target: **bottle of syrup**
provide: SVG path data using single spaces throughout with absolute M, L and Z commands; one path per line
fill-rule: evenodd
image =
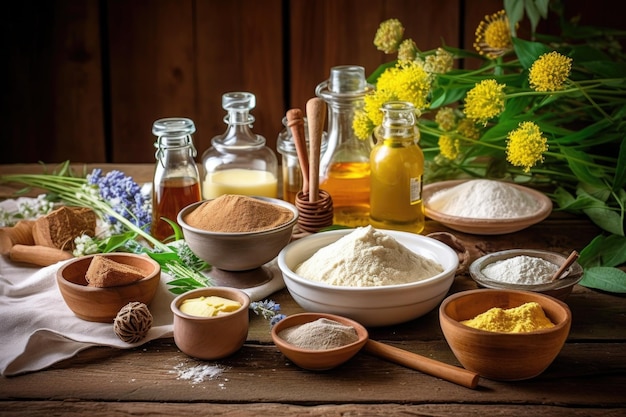
M 419 138 L 419 131 L 416 126 L 414 105 L 410 102 L 392 101 L 384 104 L 382 109 L 383 115 L 383 122 L 376 132 L 377 140 L 376 144 L 370 155 L 371 173 L 370 211 L 371 225 L 377 228 L 399 230 L 417 233 L 422 232 L 425 224 L 422 197 L 422 181 L 424 170 L 424 154 L 418 144 Z
M 354 113 L 364 105 L 364 96 L 373 88 L 366 81 L 364 67 L 348 65 L 332 67 L 330 78 L 317 86 L 315 94 L 325 100 L 328 108 L 327 149 L 320 161 L 320 188 L 328 192 L 333 200 L 334 212 L 333 224 L 354 227 L 369 225 L 370 184 L 370 168 L 369 157 L 371 149 L 371 141 L 358 139 L 353 130 Z
M 192 135 L 196 130 L 193 120 L 185 118 L 165 118 L 154 121 L 152 131 L 157 138 L 155 144 L 156 151 L 155 156 L 156 160 L 152 192 L 152 217 L 151 234 L 159 240 L 164 241 L 173 236 L 174 230 L 163 218 L 176 222 L 179 211 L 188 205 L 201 200 L 201 190 L 199 172 L 195 162 L 196 150 L 193 144 Z
M 249 112 L 256 106 L 256 98 L 252 93 L 244 92 L 232 92 L 222 95 L 222 108 L 228 112 L 223 121 L 229 126 L 222 135 L 215 136 L 212 140 L 212 147 L 205 151 L 202 157 L 204 172 L 203 189 L 202 194 L 205 199 L 213 199 L 224 194 L 233 194 L 278 198 L 278 159 L 271 149 L 266 146 L 266 139 L 252 131 L 252 124 L 255 119 Z

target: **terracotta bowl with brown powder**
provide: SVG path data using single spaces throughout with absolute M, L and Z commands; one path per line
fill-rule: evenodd
M 265 197 L 250 197 L 239 195 L 224 195 L 214 199 L 193 203 L 179 212 L 177 220 L 182 229 L 185 240 L 193 252 L 200 258 L 209 263 L 212 267 L 227 271 L 243 271 L 255 269 L 274 259 L 289 242 L 298 217 L 298 211 L 295 206 L 282 200 Z

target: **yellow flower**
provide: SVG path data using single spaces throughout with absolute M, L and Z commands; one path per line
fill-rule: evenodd
M 357 111 L 354 116 L 353 123 L 353 129 L 356 136 L 361 139 L 367 139 L 372 133 L 375 127 L 371 120 L 365 111 Z
M 398 60 L 403 61 L 411 61 L 416 59 L 418 55 L 417 56 L 418 51 L 417 47 L 415 43 L 412 39 L 407 39 L 402 41 L 398 49 Z
M 493 59 L 503 55 L 507 52 L 513 49 L 512 38 L 509 24 L 509 20 L 504 10 L 502 10 L 494 14 L 485 16 L 485 20 L 481 21 L 476 31 L 476 39 L 474 46 L 479 53 Z
M 417 61 L 401 62 L 396 66 L 388 69 L 380 76 L 377 82 L 376 90 L 391 93 L 397 100 L 411 102 L 417 110 L 424 109 L 427 105 L 427 98 L 430 93 L 431 83 L 431 77 Z
M 440 154 L 444 157 L 449 160 L 454 160 L 458 156 L 460 149 L 460 143 L 458 139 L 454 139 L 447 135 L 443 135 L 439 137 L 438 144 L 440 150 Z
M 381 109 L 386 102 L 396 100 L 397 98 L 392 91 L 386 90 L 376 90 L 374 93 L 366 95 L 364 98 L 364 110 L 374 127 L 382 124 L 383 116 Z M 361 138 L 369 136 L 367 135 Z
M 530 85 L 535 91 L 554 91 L 561 90 L 570 73 L 572 65 L 572 59 L 554 51 L 542 55 L 534 62 L 530 69 L 529 79 Z
M 481 133 L 472 119 L 466 118 L 462 118 L 458 123 L 456 131 L 461 135 L 467 138 L 474 139 L 478 139 L 481 137 Z
M 443 74 L 449 71 L 453 68 L 453 55 L 447 51 L 442 48 L 437 48 L 435 55 L 429 55 L 425 58 L 425 62 L 424 69 L 428 72 L 438 74 Z
M 435 116 L 435 120 L 443 131 L 450 131 L 455 128 L 456 123 L 456 119 L 454 109 L 450 107 L 443 107 L 438 110 Z
M 400 43 L 402 40 L 404 32 L 404 28 L 400 21 L 396 19 L 389 19 L 382 22 L 379 27 L 375 35 L 374 44 L 378 50 L 382 51 L 388 54 L 396 52 Z
M 505 84 L 499 84 L 493 79 L 484 80 L 477 84 L 466 94 L 464 111 L 465 115 L 479 123 L 486 125 L 489 119 L 497 116 L 504 111 L 505 105 L 505 95 L 503 91 Z
M 524 172 L 528 173 L 535 164 L 544 160 L 543 153 L 548 150 L 547 139 L 543 136 L 541 131 L 535 123 L 526 121 L 520 123 L 517 129 L 509 133 L 507 137 L 507 145 L 506 149 L 507 159 L 512 165 L 524 168 Z

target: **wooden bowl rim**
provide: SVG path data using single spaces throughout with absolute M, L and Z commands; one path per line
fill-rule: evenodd
M 367 329 L 362 325 L 356 321 L 343 316 L 327 313 L 320 313 L 306 312 L 304 313 L 298 313 L 288 316 L 280 321 L 272 327 L 271 334 L 273 340 L 276 345 L 292 352 L 310 355 L 324 355 L 353 349 L 360 344 L 364 345 L 369 337 Z M 358 339 L 352 343 L 334 348 L 321 350 L 304 349 L 289 343 L 279 336 L 280 331 L 298 325 L 312 322 L 320 318 L 324 318 L 336 321 L 345 325 L 352 326 L 357 333 Z
M 472 290 L 462 291 L 449 296 L 442 301 L 439 311 L 440 320 L 444 321 L 461 332 L 477 335 L 490 335 L 490 337 L 507 337 L 522 338 L 531 335 L 537 335 L 557 332 L 571 325 L 571 311 L 567 304 L 553 297 L 539 293 L 530 291 L 499 289 L 476 289 Z M 485 294 L 489 292 L 494 293 L 508 293 L 528 296 L 533 299 L 542 301 L 536 301 L 544 308 L 542 302 L 549 303 L 557 308 L 562 309 L 565 314 L 565 319 L 559 323 L 555 323 L 554 327 L 526 332 L 519 332 L 515 333 L 509 332 L 499 332 L 479 329 L 464 325 L 447 314 L 446 307 L 453 302 L 461 298 L 467 297 L 471 297 L 477 294 Z

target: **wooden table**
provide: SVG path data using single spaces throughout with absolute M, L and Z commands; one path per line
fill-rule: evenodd
M 316 373 L 302 370 L 290 363 L 271 342 L 268 322 L 252 314 L 248 340 L 241 350 L 229 358 L 218 361 L 201 361 L 193 359 L 180 352 L 172 339 L 160 339 L 135 349 L 92 348 L 42 371 L 0 379 L 0 416 L 62 415 L 66 416 L 143 415 L 264 415 L 349 416 L 374 415 L 517 415 L 626 416 L 626 298 L 577 286 L 566 301 L 574 315 L 570 335 L 559 356 L 543 374 L 531 380 L 512 382 L 500 382 L 481 378 L 477 389 L 470 389 L 385 361 L 362 352 L 342 366 L 330 371 Z M 545 249 L 567 254 L 573 249 L 581 249 L 600 231 L 585 219 L 555 213 L 542 223 L 520 232 L 499 236 L 475 236 L 454 232 L 456 236 L 483 253 L 519 247 Z M 401 325 L 370 329 L 371 338 L 450 364 L 460 366 L 444 340 L 435 310 L 422 317 Z M 181 371 L 199 365 L 208 365 L 220 370 L 217 375 L 197 383 L 180 378 Z M 151 165 L 133 166 L 100 166 L 104 169 L 118 168 L 140 181 L 150 181 Z M 302 311 L 285 289 L 269 297 L 281 304 L 283 313 L 290 314 Z M 467 275 L 457 275 L 450 293 L 476 288 L 475 284 Z M 32 166 L 0 165 L 0 173 L 32 171 Z M 436 231 L 450 231 L 440 224 L 429 222 L 425 233 Z M 0 195 L 7 197 L 5 187 L 0 189 Z

